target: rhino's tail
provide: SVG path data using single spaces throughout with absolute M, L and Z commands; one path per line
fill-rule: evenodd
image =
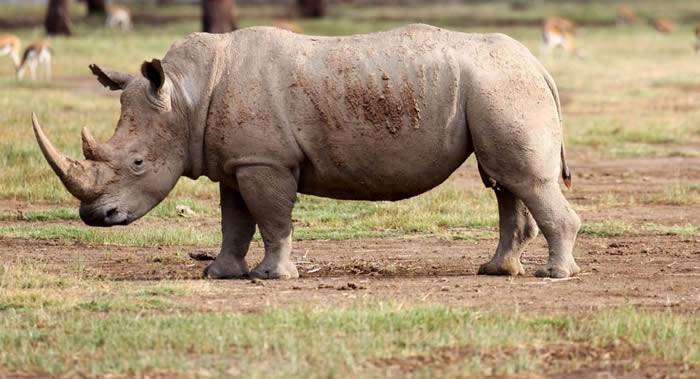
M 560 100 L 558 91 L 555 83 L 552 77 L 542 65 L 538 62 L 539 67 L 541 72 L 550 90 L 555 101 L 560 124 L 563 123 Z M 567 188 L 571 189 L 572 185 L 572 177 L 571 172 L 566 161 L 565 146 L 563 139 L 562 139 L 560 152 L 561 166 L 561 173 L 564 183 Z

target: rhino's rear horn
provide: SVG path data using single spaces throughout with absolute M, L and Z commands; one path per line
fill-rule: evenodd
M 107 153 L 103 146 L 98 143 L 93 136 L 87 127 L 83 127 L 81 131 L 82 141 L 82 146 L 84 157 L 89 160 L 98 161 L 105 161 L 107 158 Z
M 32 122 L 35 135 L 40 148 L 47 161 L 69 192 L 74 196 L 80 200 L 86 202 L 93 200 L 99 196 L 99 189 L 96 185 L 97 169 L 95 163 L 79 161 L 69 157 L 58 151 L 48 139 L 45 135 L 37 118 L 36 114 L 32 113 Z

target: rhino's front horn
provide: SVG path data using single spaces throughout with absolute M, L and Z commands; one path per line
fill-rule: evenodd
M 37 119 L 36 114 L 32 113 L 32 120 L 34 132 L 42 152 L 49 164 L 60 179 L 68 191 L 75 197 L 84 202 L 89 202 L 95 199 L 99 194 L 99 189 L 96 182 L 98 168 L 94 162 L 89 162 L 78 161 L 59 152 L 46 137 Z

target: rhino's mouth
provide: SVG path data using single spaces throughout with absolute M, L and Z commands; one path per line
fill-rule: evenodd
M 97 207 L 84 204 L 81 204 L 79 213 L 82 221 L 86 224 L 90 226 L 107 227 L 117 225 L 127 225 L 133 221 L 133 219 L 128 211 L 122 208 L 111 206 L 97 206 Z

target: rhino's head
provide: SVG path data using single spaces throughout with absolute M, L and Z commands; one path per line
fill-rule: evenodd
M 98 143 L 85 127 L 82 131 L 82 144 L 85 160 L 77 160 L 60 153 L 46 137 L 35 115 L 32 120 L 36 138 L 45 158 L 71 194 L 81 201 L 80 212 L 81 219 L 88 225 L 99 226 L 125 225 L 141 217 L 166 197 L 184 171 L 187 163 L 187 129 L 180 112 L 174 111 L 171 93 L 173 86 L 160 61 L 154 60 L 141 65 L 142 77 L 134 77 L 130 75 L 101 69 L 93 64 L 90 68 L 101 84 L 113 90 L 123 90 L 121 97 L 121 114 L 114 135 L 105 143 Z

